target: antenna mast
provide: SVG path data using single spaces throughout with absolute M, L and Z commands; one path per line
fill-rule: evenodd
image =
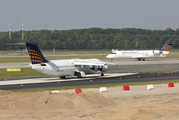
M 8 23 L 9 31 L 9 38 L 11 38 L 11 28 L 12 24 L 10 23 L 10 19 L 9 21 L 9 25 Z
M 22 28 L 22 41 L 24 38 L 24 34 L 23 36 L 24 28 L 24 23 L 22 18 L 22 26 L 21 24 Z

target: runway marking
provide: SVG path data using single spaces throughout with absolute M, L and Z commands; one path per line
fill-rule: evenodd
M 45 83 L 56 82 L 69 81 L 84 80 L 91 80 L 97 78 L 108 78 L 112 77 L 123 76 L 136 74 L 138 73 L 114 73 L 116 74 L 112 73 L 110 74 L 105 74 L 105 76 L 99 76 L 98 74 L 88 75 L 87 75 L 83 78 L 77 79 L 79 78 L 73 77 L 67 77 L 67 79 L 53 78 L 36 78 L 28 79 L 28 78 L 26 79 L 14 80 L 0 81 L 0 85 L 9 85 L 22 84 L 20 85 L 24 84 L 28 84 L 39 83 Z

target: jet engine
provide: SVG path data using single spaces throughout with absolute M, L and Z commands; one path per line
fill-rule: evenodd
M 94 71 L 98 71 L 98 66 L 94 66 L 90 67 L 90 69 Z
M 156 54 L 160 54 L 162 52 L 158 50 L 153 50 L 153 53 Z
M 102 66 L 97 69 L 103 72 L 106 72 L 108 69 L 108 67 L 106 66 Z

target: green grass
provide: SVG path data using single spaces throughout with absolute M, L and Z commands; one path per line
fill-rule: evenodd
M 30 58 L 28 57 L 7 57 L 3 58 L 5 57 L 0 57 L 0 63 L 8 63 L 21 62 L 30 62 Z
M 49 55 L 56 54 L 67 54 L 65 55 L 74 54 L 110 54 L 111 52 L 111 50 L 95 50 L 91 51 L 93 50 L 89 51 L 77 50 L 65 50 L 59 51 L 59 50 L 56 52 L 47 52 L 42 50 L 42 52 L 44 55 L 48 55 L 51 54 Z M 0 55 L 15 55 L 19 56 L 28 55 L 28 52 L 26 51 L 18 51 L 20 52 L 16 51 L 14 52 L 12 51 L 10 52 L 0 52 Z
M 179 54 L 175 53 L 171 54 L 169 54 L 165 57 L 168 58 L 179 58 Z
M 73 59 L 77 58 L 82 59 L 87 59 L 94 58 L 102 60 L 110 60 L 106 58 L 106 56 L 97 55 L 83 56 L 67 56 L 63 55 L 65 56 L 49 56 L 45 57 L 49 60 L 53 60 L 66 59 Z M 7 57 L 3 58 L 0 58 L 0 63 L 7 63 L 22 62 L 30 62 L 30 58 L 28 57 Z
M 7 69 L 3 68 L 4 69 L 0 69 L 0 79 L 4 79 L 15 78 L 22 78 L 31 77 L 43 75 L 42 73 L 36 71 L 31 68 L 21 68 L 21 71 L 7 71 Z
M 96 50 L 92 51 L 87 51 L 79 50 L 81 51 L 76 50 L 72 51 L 74 50 L 70 50 L 68 51 L 53 52 L 43 52 L 43 51 L 41 52 L 45 55 L 52 54 L 110 54 L 111 52 L 111 50 L 106 50 L 108 51 L 104 50 L 98 50 L 94 51 Z
M 131 86 L 140 85 L 157 84 L 166 84 L 171 82 L 175 83 L 179 83 L 179 80 L 165 80 L 167 81 L 163 81 L 147 82 L 142 82 L 126 83 L 113 84 L 109 84 L 93 85 L 89 85 L 77 86 L 61 87 L 56 87 L 40 88 L 24 89 L 11 90 L 9 91 L 16 92 L 31 92 L 42 91 L 46 91 L 61 90 L 75 89 L 79 88 L 83 89 L 88 88 L 99 88 L 103 86 L 104 87 L 109 87 L 122 86 L 127 85 Z

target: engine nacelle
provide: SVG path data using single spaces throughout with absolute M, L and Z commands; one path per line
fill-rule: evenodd
M 100 67 L 97 69 L 103 72 L 106 72 L 108 70 L 108 66 L 103 66 L 101 67 Z
M 94 66 L 90 67 L 90 69 L 94 71 L 98 71 L 98 66 Z
M 159 54 L 162 53 L 158 50 L 153 50 L 153 53 L 155 54 Z

